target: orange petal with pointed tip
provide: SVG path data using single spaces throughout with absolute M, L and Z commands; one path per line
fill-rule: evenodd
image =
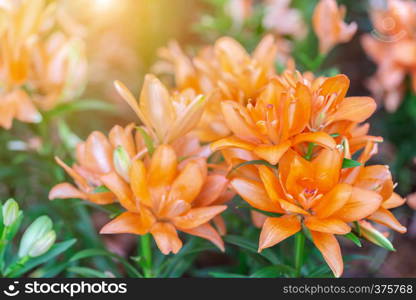
M 122 206 L 126 209 L 130 211 L 136 212 L 137 210 L 136 204 L 133 200 L 133 195 L 128 184 L 119 176 L 116 173 L 112 172 L 111 173 L 101 176 L 100 179 L 106 187 L 112 191 L 116 196 Z
M 306 218 L 304 223 L 310 230 L 334 234 L 346 234 L 350 232 L 351 230 L 350 226 L 346 223 L 339 219 L 333 218 L 322 219 L 315 217 L 311 216 Z
M 97 204 L 102 205 L 110 204 L 116 202 L 116 198 L 114 194 L 111 192 L 102 192 L 96 193 L 92 192 L 87 194 L 87 200 Z
M 224 205 L 217 206 L 201 207 L 191 209 L 184 215 L 176 217 L 173 220 L 174 224 L 179 228 L 188 229 L 194 228 L 205 223 L 209 221 L 217 215 L 223 212 L 227 207 Z
M 82 189 L 87 190 L 90 188 L 90 187 L 86 179 L 84 178 L 74 170 L 63 162 L 59 157 L 55 157 L 55 160 L 59 166 L 61 166 L 74 180 Z
M 324 233 L 315 231 L 311 231 L 312 238 L 315 245 L 319 250 L 323 256 L 328 265 L 331 269 L 335 276 L 335 277 L 339 277 L 342 275 L 344 267 L 342 257 L 341 250 L 338 242 L 333 234 Z
M 158 247 L 162 253 L 166 255 L 172 252 L 176 255 L 182 247 L 182 242 L 179 238 L 176 230 L 174 226 L 169 223 L 165 223 L 159 222 L 154 224 L 151 230 L 151 234 L 152 234 L 155 240 Z
M 333 217 L 342 219 L 346 222 L 350 222 L 360 220 L 365 218 L 372 214 L 380 207 L 382 200 L 381 196 L 377 193 L 372 191 L 365 190 L 360 188 L 353 187 L 351 196 L 347 203 L 345 204 L 343 208 L 336 212 Z
M 382 203 L 382 207 L 386 209 L 389 209 L 401 206 L 402 205 L 406 202 L 406 199 L 401 197 L 401 196 L 396 193 L 393 193 L 389 198 Z
M 197 197 L 200 192 L 205 180 L 205 176 L 201 171 L 201 166 L 196 162 L 190 161 L 176 178 L 173 182 L 171 188 L 169 195 L 169 200 L 178 200 L 180 199 L 190 203 Z
M 160 140 L 164 138 L 174 122 L 176 118 L 176 114 L 168 91 L 164 85 L 152 74 L 146 74 L 140 96 L 139 105 L 140 109 L 153 126 L 154 129 Z
M 368 217 L 368 219 L 386 226 L 396 231 L 401 233 L 405 233 L 407 231 L 406 227 L 402 226 L 400 223 L 390 211 L 386 209 L 381 207 L 374 213 Z
M 267 218 L 264 224 L 260 235 L 259 244 L 259 252 L 266 248 L 271 247 L 275 245 L 285 239 L 293 235 L 301 230 L 301 223 L 298 217 L 294 215 L 286 215 L 281 217 L 275 218 Z
M 106 173 L 111 171 L 113 168 L 113 162 L 112 157 L 113 153 L 113 149 L 106 136 L 102 133 L 98 131 L 95 131 L 90 134 L 85 143 L 84 153 L 85 155 L 85 162 L 90 170 L 94 170 L 96 172 Z
M 222 239 L 218 232 L 215 230 L 213 226 L 208 223 L 206 223 L 191 229 L 179 229 L 182 231 L 189 234 L 203 238 L 211 242 L 215 245 L 223 252 L 225 251 L 224 244 L 223 240 Z
M 112 234 L 129 233 L 141 235 L 145 234 L 148 232 L 154 221 L 155 220 L 146 216 L 142 216 L 141 214 L 129 212 L 124 212 L 108 223 L 100 230 L 100 234 Z
M 224 138 L 210 144 L 210 147 L 212 151 L 216 151 L 232 147 L 244 149 L 250 151 L 254 149 L 255 147 L 256 146 L 248 142 L 246 142 L 236 137 L 227 137 L 229 138 Z
M 275 165 L 279 162 L 280 159 L 286 152 L 290 147 L 292 143 L 288 140 L 278 145 L 261 145 L 256 147 L 252 152 L 260 158 L 265 160 L 269 162 L 270 164 Z
M 375 112 L 376 108 L 376 104 L 373 98 L 367 97 L 347 97 L 340 103 L 338 107 L 336 112 L 328 119 L 331 121 L 336 121 L 345 120 L 360 123 L 366 120 Z
M 137 204 L 143 204 L 149 207 L 152 207 L 152 199 L 149 191 L 147 185 L 147 173 L 144 164 L 141 160 L 133 160 L 131 164 L 130 173 L 130 182 L 131 188 L 136 199 L 139 203 Z
M 231 181 L 231 185 L 238 194 L 247 202 L 253 207 L 264 211 L 273 212 L 277 212 L 277 213 L 281 212 L 279 205 L 273 202 L 268 196 L 262 184 L 256 181 L 251 180 L 242 178 L 236 178 Z
M 85 199 L 87 198 L 84 192 L 81 191 L 71 184 L 67 183 L 61 183 L 59 184 L 54 186 L 50 191 L 48 196 L 50 200 L 56 199 L 60 199 L 77 198 L 86 200 Z
M 152 157 L 148 177 L 148 184 L 151 186 L 163 186 L 171 184 L 176 175 L 177 169 L 177 157 L 175 152 L 171 146 L 167 145 L 160 145 L 155 151 Z
M 294 145 L 305 142 L 314 143 L 326 148 L 330 149 L 334 149 L 336 147 L 336 143 L 334 139 L 328 134 L 324 132 L 311 132 L 309 133 L 303 133 L 296 136 L 294 137 L 292 141 L 293 145 Z
M 340 183 L 342 184 L 338 184 L 321 198 L 318 203 L 313 209 L 315 212 L 317 217 L 322 218 L 328 218 L 342 208 L 349 200 L 352 194 L 352 187 L 351 185 Z

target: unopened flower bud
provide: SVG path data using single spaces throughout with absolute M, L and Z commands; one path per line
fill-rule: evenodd
M 37 257 L 42 255 L 48 251 L 52 246 L 55 242 L 56 238 L 56 234 L 54 230 L 50 230 L 52 231 L 47 232 L 43 237 L 36 241 L 33 245 L 29 250 L 28 255 L 31 257 Z
M 48 216 L 41 216 L 36 219 L 26 230 L 23 235 L 21 240 L 19 249 L 18 254 L 19 257 L 23 257 L 27 256 L 37 242 L 42 239 L 52 230 L 53 224 L 51 220 Z
M 122 146 L 118 146 L 114 151 L 113 156 L 113 160 L 115 169 L 120 176 L 128 182 L 130 181 L 129 177 L 129 173 L 131 164 L 131 160 L 128 154 Z
M 5 226 L 9 226 L 13 224 L 19 216 L 20 210 L 19 212 L 19 207 L 17 203 L 14 199 L 8 199 L 2 208 L 3 219 L 3 223 Z

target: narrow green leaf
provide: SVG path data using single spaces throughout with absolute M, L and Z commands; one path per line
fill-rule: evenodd
M 343 169 L 347 168 L 351 168 L 360 166 L 363 164 L 359 162 L 351 159 L 344 158 L 343 160 L 342 167 Z
M 361 241 L 360 241 L 359 237 L 354 234 L 355 233 L 350 232 L 350 233 L 344 235 L 344 237 L 345 237 L 350 240 L 359 247 L 362 247 Z

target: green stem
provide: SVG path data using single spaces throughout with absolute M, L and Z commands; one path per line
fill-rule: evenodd
M 15 277 L 15 273 L 23 267 L 30 258 L 29 256 L 25 256 L 21 258 L 12 265 L 8 267 L 4 275 L 6 277 L 13 278 Z
M 301 277 L 301 270 L 303 263 L 304 253 L 305 237 L 304 233 L 301 231 L 295 235 L 295 261 L 296 277 Z
M 10 227 L 6 226 L 3 229 L 3 231 L 0 240 L 0 270 L 3 274 L 3 272 L 5 264 L 4 258 L 6 250 L 6 245 L 7 247 L 8 242 L 6 238 L 7 234 L 9 230 L 7 229 Z
M 140 254 L 143 260 L 142 267 L 145 278 L 151 278 L 152 276 L 152 257 L 151 242 L 151 238 L 150 234 L 145 234 L 147 235 L 142 235 L 140 238 Z

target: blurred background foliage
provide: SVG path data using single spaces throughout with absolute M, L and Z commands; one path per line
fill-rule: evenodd
M 251 52 L 264 34 L 274 30 L 266 29 L 263 21 L 268 9 L 264 1 L 254 1 L 251 14 L 242 20 L 236 20 L 229 0 L 63 0 L 58 3 L 71 15 L 79 26 L 79 34 L 85 39 L 88 58 L 88 83 L 83 96 L 43 114 L 45 121 L 40 125 L 29 125 L 15 122 L 12 131 L 0 131 L 0 193 L 1 199 L 15 198 L 24 209 L 27 217 L 24 222 L 29 222 L 46 213 L 53 219 L 59 240 L 77 239 L 77 244 L 36 272 L 33 276 L 55 276 L 68 267 L 65 276 L 106 276 L 106 271 L 113 270 L 111 276 L 125 275 L 127 262 L 123 259 L 135 255 L 135 239 L 130 236 L 104 237 L 97 235 L 97 229 L 107 221 L 108 208 L 99 208 L 84 201 L 74 200 L 48 201 L 49 188 L 65 179 L 64 171 L 54 163 L 54 155 L 71 162 L 75 143 L 94 130 L 106 132 L 115 124 L 125 125 L 138 120 L 117 94 L 113 86 L 113 80 L 122 80 L 137 96 L 145 74 L 151 71 L 157 59 L 157 50 L 173 39 L 177 40 L 187 53 L 195 54 L 201 46 L 211 44 L 219 37 L 225 35 L 234 37 Z M 264 251 L 262 255 L 257 255 L 256 239 L 259 230 L 247 225 L 250 221 L 248 209 L 237 203 L 227 215 L 229 235 L 225 239 L 228 251 L 222 255 L 200 239 L 188 239 L 188 246 L 176 257 L 163 258 L 158 252 L 155 259 L 160 265 L 171 259 L 171 267 L 160 268 L 165 276 L 208 276 L 225 277 L 237 274 L 249 274 L 253 277 L 272 276 L 289 276 L 292 271 L 283 265 L 293 257 L 289 250 L 293 241 Z M 297 68 L 303 71 L 311 70 L 320 75 L 329 75 L 341 72 L 347 74 L 351 80 L 349 95 L 369 95 L 365 82 L 375 70 L 375 66 L 367 57 L 360 44 L 360 35 L 372 30 L 367 1 L 337 1 L 347 7 L 347 22 L 356 21 L 360 28 L 351 42 L 337 45 L 324 60 L 318 53 L 317 39 L 311 28 L 311 15 L 318 0 L 293 0 L 291 6 L 299 10 L 307 29 L 303 36 L 281 35 L 283 45 L 288 42 L 293 49 L 288 53 L 295 58 Z M 390 165 L 402 197 L 416 191 L 415 179 L 416 175 L 416 96 L 409 91 L 396 113 L 388 113 L 380 106 L 372 120 L 372 134 L 383 136 L 385 140 L 374 162 Z M 345 239 L 346 261 L 355 260 L 346 271 L 345 276 L 416 276 L 416 263 L 414 256 L 416 233 L 416 219 L 414 211 L 406 207 L 397 214 L 409 228 L 407 236 L 394 238 L 401 244 L 396 253 L 388 253 L 384 249 L 363 247 L 357 256 L 348 255 L 348 248 L 354 245 Z M 310 259 L 307 273 L 317 276 L 330 276 L 329 268 Z M 93 249 L 104 251 L 87 253 L 83 257 L 92 257 L 89 261 L 72 259 L 82 249 Z M 283 70 L 287 58 L 283 57 L 276 65 L 277 70 Z M 307 247 L 309 256 L 318 257 L 314 247 Z M 120 255 L 119 259 L 114 259 L 109 252 Z M 276 267 L 268 268 L 271 263 Z

